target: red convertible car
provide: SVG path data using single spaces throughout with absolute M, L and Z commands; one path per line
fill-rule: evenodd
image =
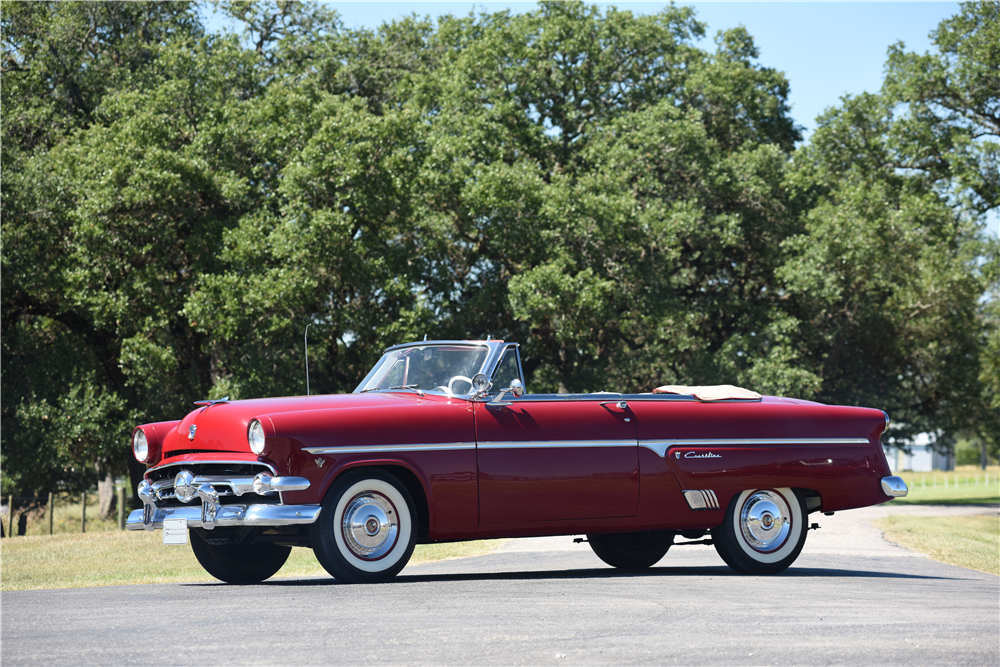
M 708 538 L 728 566 L 743 574 L 777 574 L 798 557 L 806 538 L 810 512 L 827 513 L 877 504 L 908 493 L 902 479 L 891 475 L 879 441 L 889 419 L 883 411 L 759 395 L 732 387 L 663 388 L 666 393 L 526 394 L 517 343 L 490 341 L 427 341 L 390 347 L 352 394 L 203 402 L 182 420 L 141 425 L 132 432 L 133 454 L 149 467 L 137 491 L 145 506 L 128 517 L 131 530 L 163 530 L 165 543 L 190 543 L 200 563 L 214 578 L 233 583 L 261 582 L 279 571 L 293 546 L 310 547 L 329 574 L 343 582 L 383 581 L 395 576 L 406 564 L 416 544 L 492 538 L 583 534 L 598 557 L 616 568 L 647 568 L 659 561 L 676 539 Z

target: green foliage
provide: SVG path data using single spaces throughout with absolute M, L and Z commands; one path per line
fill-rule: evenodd
M 982 225 L 997 203 L 997 6 L 969 4 L 934 33 L 939 52 L 921 56 L 893 47 L 882 92 L 850 98 L 824 115 L 811 141 L 797 149 L 785 75 L 761 64 L 752 38 L 742 27 L 720 32 L 711 51 L 696 46 L 705 31 L 691 9 L 672 6 L 648 17 L 574 2 L 542 2 L 535 11 L 401 20 L 373 30 L 344 30 L 335 13 L 317 4 L 279 1 L 217 5 L 245 26 L 243 36 L 206 35 L 193 6 L 182 3 L 3 3 L 2 163 L 2 483 L 6 494 L 88 486 L 98 470 L 123 472 L 131 460 L 126 436 L 133 423 L 178 418 L 196 398 L 303 393 L 302 329 L 310 325 L 310 379 L 316 392 L 350 392 L 385 346 L 412 339 L 492 336 L 521 341 L 532 391 L 645 391 L 664 383 L 735 383 L 765 392 L 887 409 L 899 444 L 919 431 L 939 433 L 945 447 L 961 432 L 1000 447 L 1000 253 Z
M 806 233 L 784 241 L 792 257 L 780 271 L 790 298 L 790 313 L 806 324 L 803 349 L 822 380 L 820 400 L 879 405 L 895 419 L 890 437 L 902 443 L 917 432 L 944 432 L 938 443 L 947 449 L 962 430 L 1000 447 L 1000 416 L 995 389 L 998 385 L 997 339 L 998 243 L 985 232 L 985 214 L 998 208 L 996 157 L 999 137 L 997 68 L 1000 58 L 996 3 L 969 3 L 932 33 L 939 53 L 920 55 L 905 52 L 901 44 L 890 49 L 884 91 L 845 99 L 842 106 L 825 112 L 809 145 L 798 151 L 790 180 L 805 208 Z

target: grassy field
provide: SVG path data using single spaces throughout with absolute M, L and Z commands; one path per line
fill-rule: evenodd
M 82 495 L 59 494 L 55 496 L 52 526 L 53 534 L 78 534 L 82 532 Z M 16 533 L 18 520 L 21 514 L 27 514 L 26 535 L 49 535 L 49 515 L 44 500 L 39 500 L 34 507 L 28 508 L 18 504 L 14 519 L 14 529 Z M 99 519 L 98 514 L 99 501 L 96 493 L 91 493 L 86 496 L 86 518 L 85 529 L 87 533 L 94 533 L 118 531 L 117 514 L 111 519 Z M 4 513 L 4 532 L 8 527 L 8 517 Z M 8 500 L 3 498 L 4 504 Z
M 1000 503 L 1000 466 L 990 466 L 985 472 L 975 466 L 966 466 L 947 472 L 900 472 L 896 474 L 903 478 L 909 489 L 907 497 L 894 499 L 892 504 L 961 504 Z
M 3 591 L 156 583 L 214 581 L 199 565 L 189 546 L 163 546 L 161 532 L 113 531 L 81 534 L 40 535 L 6 538 L 0 544 L 2 567 L 0 574 L 0 587 Z M 448 544 L 418 545 L 410 562 L 414 564 L 485 554 L 496 550 L 504 540 L 490 540 Z M 289 559 L 276 577 L 329 576 L 315 558 L 311 549 L 294 548 Z
M 876 526 L 885 531 L 887 538 L 912 550 L 926 554 L 935 560 L 946 563 L 993 574 L 1000 575 L 1000 520 L 993 516 L 947 517 L 924 517 L 893 515 L 875 522 Z
M 924 517 L 895 515 L 876 521 L 876 525 L 886 533 L 887 538 L 915 551 L 926 554 L 937 561 L 990 573 L 1000 575 L 1000 521 L 994 516 L 952 517 Z M 897 474 L 904 479 L 909 489 L 907 497 L 891 500 L 892 504 L 957 505 L 984 504 L 1000 504 L 1000 466 L 991 466 L 984 471 L 974 466 L 964 466 L 948 472 L 937 471 L 920 473 L 902 472 Z

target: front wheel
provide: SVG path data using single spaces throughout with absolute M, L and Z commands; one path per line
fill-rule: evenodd
M 215 543 L 205 538 L 198 530 L 189 530 L 192 549 L 198 561 L 207 572 L 219 580 L 233 584 L 245 584 L 258 583 L 269 578 L 278 572 L 286 561 L 292 548 L 271 543 L 245 544 Z
M 763 575 L 776 574 L 786 569 L 797 559 L 804 545 L 807 531 L 805 521 L 807 515 L 800 496 L 790 488 L 746 490 L 734 497 L 726 511 L 724 522 L 712 531 L 713 542 L 718 553 L 732 569 L 742 574 Z
M 337 479 L 324 498 L 319 519 L 311 526 L 311 543 L 318 561 L 337 580 L 346 583 L 369 583 L 389 580 L 401 571 L 411 557 L 416 541 L 414 502 L 408 490 L 394 475 L 378 469 L 358 469 L 347 472 Z
M 596 555 L 607 564 L 617 568 L 628 569 L 646 569 L 657 563 L 667 552 L 673 541 L 673 533 L 668 531 L 645 531 L 643 532 L 587 535 L 588 542 Z

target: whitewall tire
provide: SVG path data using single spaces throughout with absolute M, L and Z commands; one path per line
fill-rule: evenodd
M 713 541 L 718 553 L 730 567 L 740 573 L 760 575 L 779 573 L 791 565 L 798 557 L 804 545 L 807 531 L 804 503 L 799 495 L 789 487 L 745 490 L 733 497 L 727 509 L 723 524 L 712 530 Z

